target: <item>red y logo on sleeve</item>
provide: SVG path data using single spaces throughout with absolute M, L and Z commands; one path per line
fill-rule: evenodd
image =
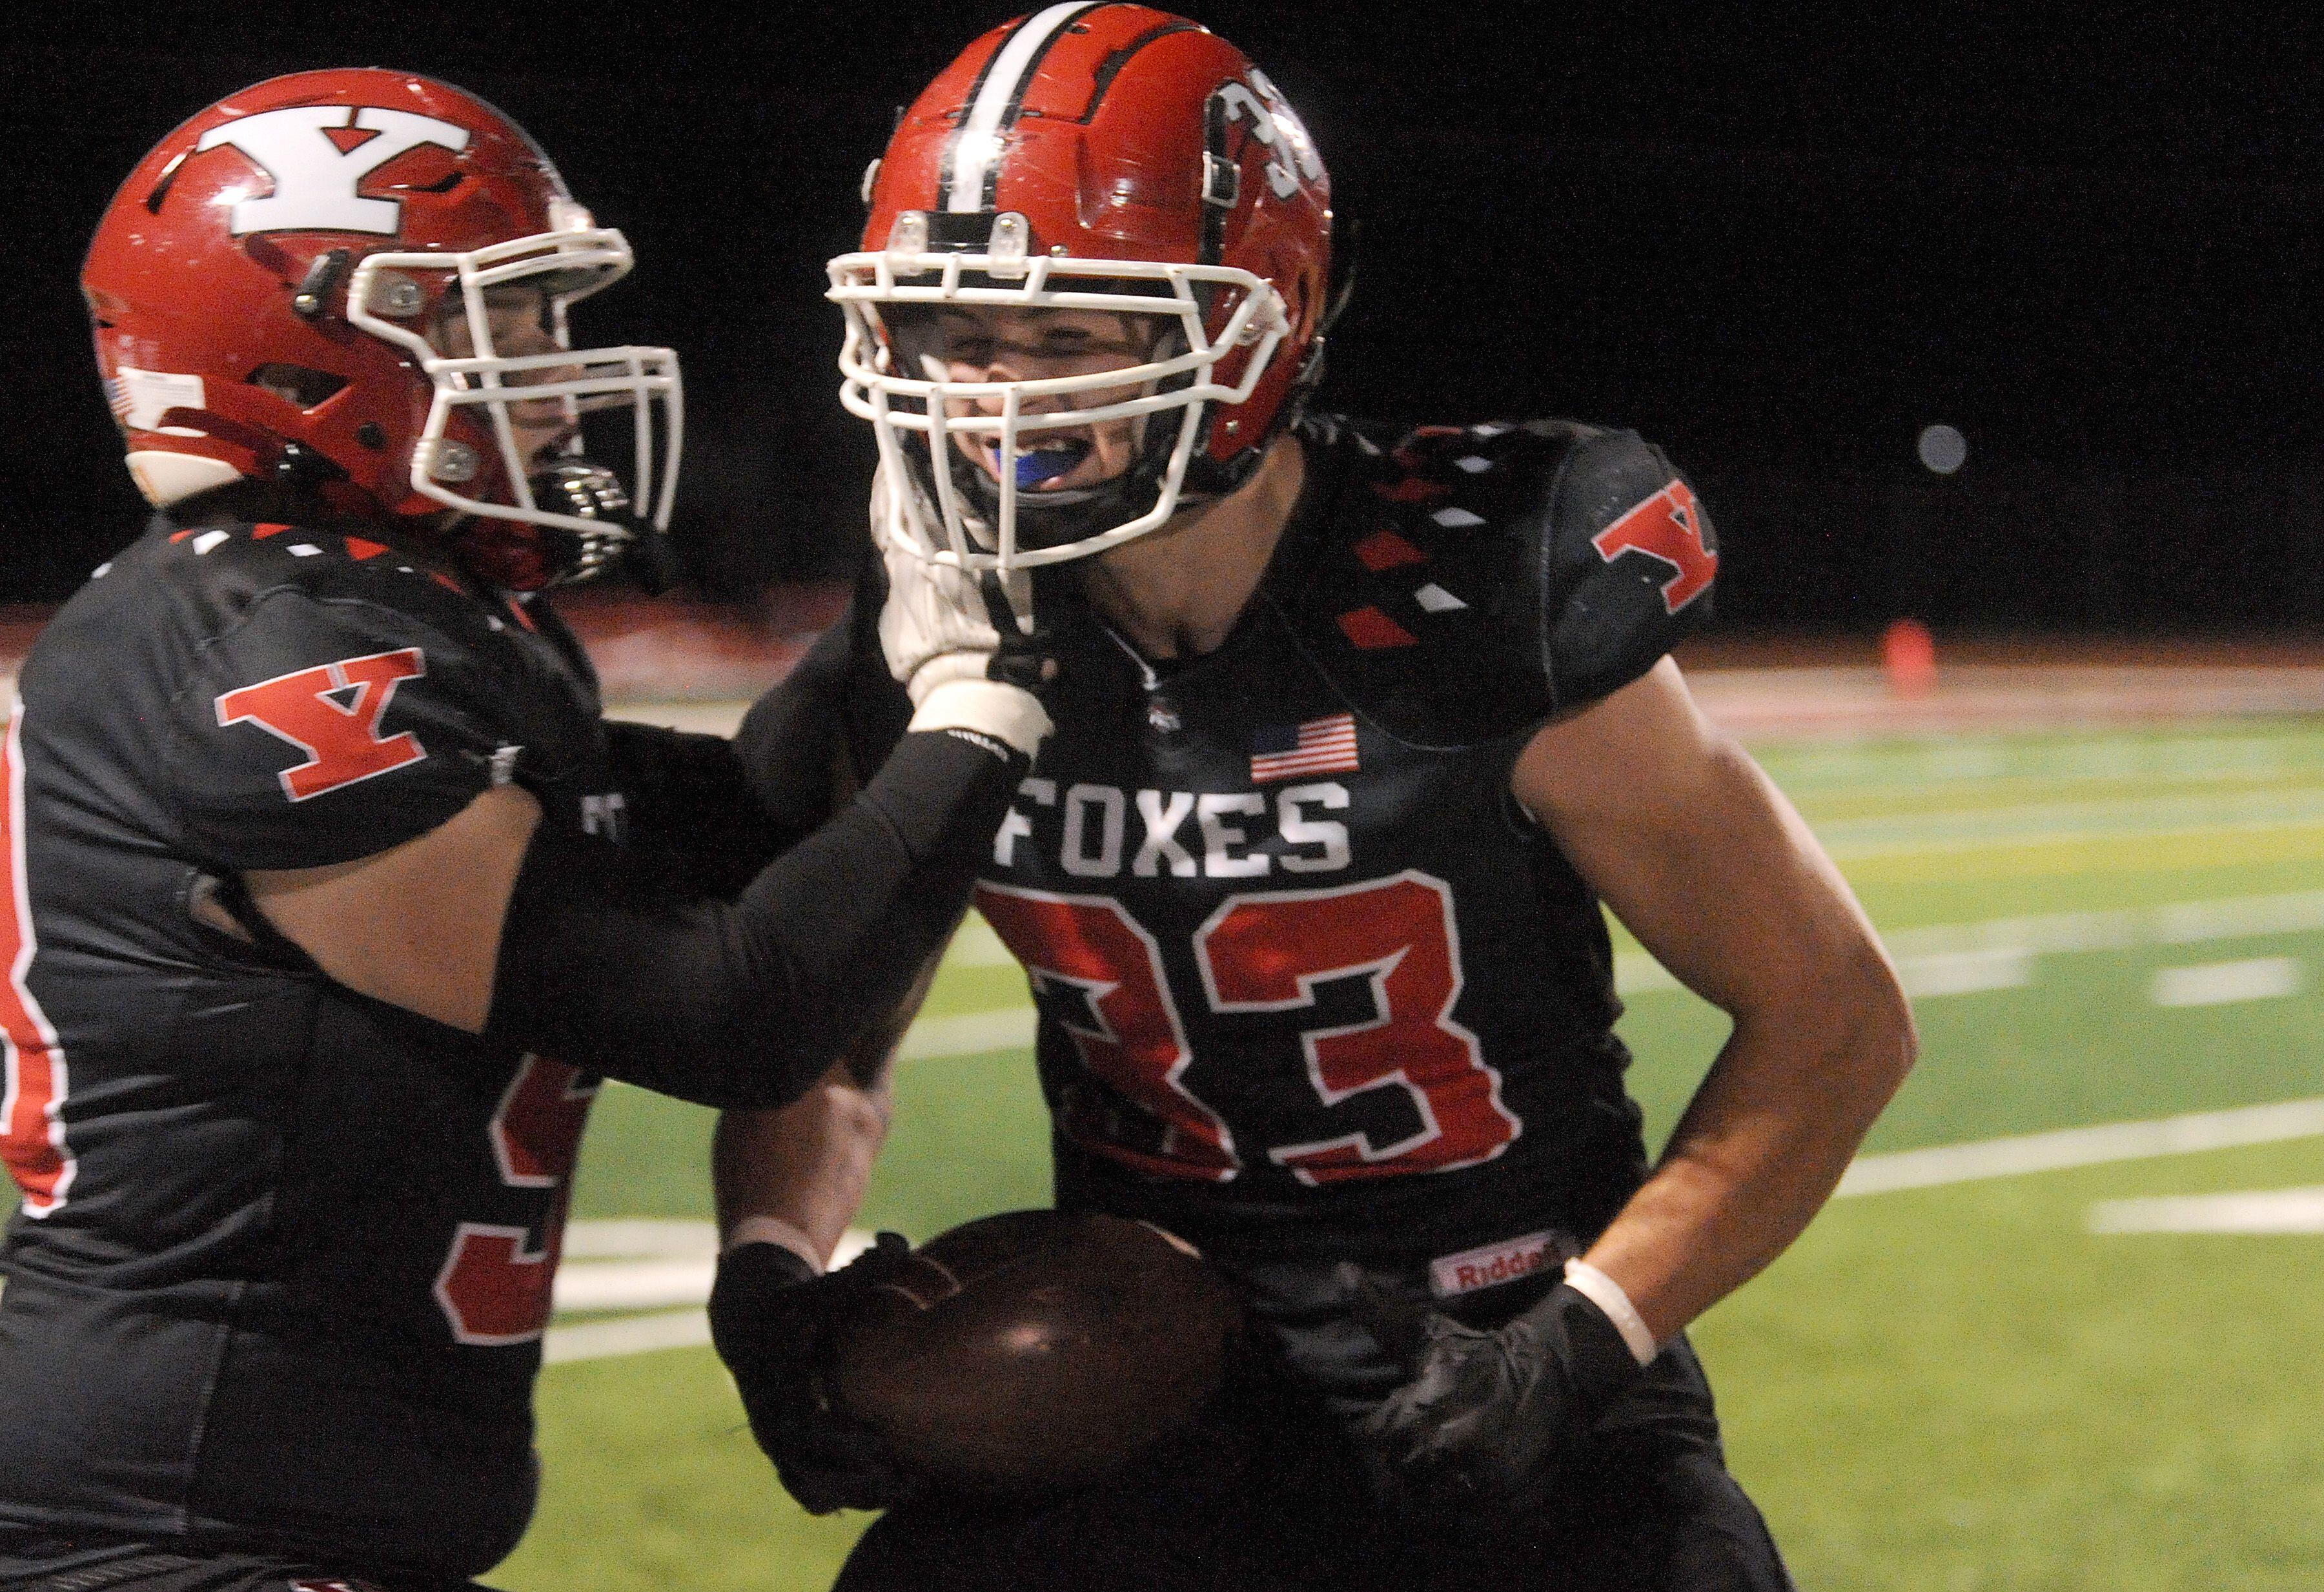
M 1602 559 L 1610 564 L 1623 552 L 1639 551 L 1670 566 L 1673 573 L 1659 587 L 1668 613 L 1675 614 L 1711 585 L 1718 566 L 1718 554 L 1706 545 L 1701 510 L 1688 484 L 1676 478 L 1592 538 L 1592 545 Z
M 426 751 L 410 731 L 383 737 L 378 727 L 400 681 L 426 674 L 421 650 L 409 648 L 346 659 L 288 674 L 219 695 L 214 706 L 221 728 L 247 720 L 304 752 L 308 760 L 278 775 L 289 800 L 298 802 L 425 759 Z

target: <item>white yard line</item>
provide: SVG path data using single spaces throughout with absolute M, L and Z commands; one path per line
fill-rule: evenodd
M 675 1306 L 700 1307 L 706 1302 L 714 1278 L 717 1238 L 715 1223 L 698 1220 L 581 1220 L 568 1225 L 552 1298 L 559 1312 L 664 1310 Z M 682 1310 L 675 1314 L 556 1328 L 549 1335 L 551 1359 L 588 1357 L 707 1341 L 684 1333 L 678 1323 L 690 1312 Z M 843 1238 L 833 1259 L 843 1265 L 872 1243 L 872 1234 L 852 1229 Z M 639 1327 L 639 1348 L 588 1348 L 594 1344 L 622 1344 L 631 1340 L 622 1332 L 600 1329 Z
M 553 1287 L 553 1306 L 559 1311 L 639 1311 L 683 1304 L 700 1304 L 707 1300 L 715 1274 L 715 1258 L 695 1260 L 575 1261 L 560 1265 Z
M 703 1309 L 698 1307 L 612 1321 L 551 1328 L 543 1339 L 543 1363 L 551 1365 L 633 1355 L 655 1350 L 701 1346 L 711 1342 L 708 1324 Z
M 2150 998 L 2154 1005 L 2169 1008 L 2201 1007 L 2288 997 L 2299 993 L 2303 984 L 2303 968 L 2295 958 L 2275 957 L 2158 969 L 2151 982 Z
M 1896 931 L 1883 936 L 1894 953 L 1906 957 L 2008 944 L 2043 952 L 2124 949 L 2152 944 L 2189 944 L 2220 939 L 2324 930 L 2324 889 L 2116 909 L 2008 917 L 1969 924 L 1930 925 Z
M 954 965 L 974 967 L 1011 965 L 1015 960 L 1005 944 L 981 915 L 972 910 L 962 922 L 947 949 L 946 961 Z
M 576 1219 L 567 1226 L 562 1250 L 564 1260 L 632 1259 L 665 1256 L 680 1257 L 714 1257 L 719 1247 L 716 1226 L 713 1221 L 690 1219 Z
M 1899 965 L 1900 980 L 1906 995 L 1915 999 L 2025 987 L 2034 980 L 2034 954 L 2024 946 L 2001 946 L 1927 953 L 1904 959 Z
M 2324 1136 L 2324 1098 L 2267 1105 L 2063 1130 L 1859 1157 L 1841 1179 L 1836 1198 L 1945 1185 L 2034 1173 Z
M 2227 1192 L 2209 1195 L 2117 1200 L 2098 1202 L 2089 1212 L 2087 1228 L 2094 1234 L 2172 1233 L 2233 1235 L 2298 1235 L 2324 1233 L 2324 1188 L 2305 1187 L 2275 1191 Z

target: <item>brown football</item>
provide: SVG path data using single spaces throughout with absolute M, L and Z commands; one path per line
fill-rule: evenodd
M 1220 1386 L 1240 1326 L 1240 1308 L 1223 1279 L 1179 1240 L 1141 1221 L 1027 1210 L 982 1219 L 948 1231 L 911 1253 L 902 1275 L 880 1289 L 835 1332 L 834 1374 L 836 1402 L 884 1435 L 898 1459 L 944 1487 L 973 1494 L 1019 1495 L 1065 1489 L 1104 1475 L 1189 1423 Z

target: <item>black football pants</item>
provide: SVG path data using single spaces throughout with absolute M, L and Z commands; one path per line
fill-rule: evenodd
M 424 1575 L 380 1578 L 354 1574 L 323 1562 L 287 1555 L 179 1543 L 80 1542 L 57 1538 L 12 1538 L 0 1532 L 0 1592 L 491 1592 L 476 1583 Z
M 841 1573 L 836 1592 L 1789 1592 L 1793 1586 L 1758 1512 L 1724 1467 L 1707 1381 L 1682 1338 L 1556 1473 L 1543 1477 L 1533 1502 L 1501 1521 L 1396 1517 L 1370 1497 L 1335 1422 L 1288 1390 L 1245 1401 L 1236 1419 L 1200 1430 L 1108 1483 L 1034 1506 L 930 1501 L 893 1510 L 872 1527 Z

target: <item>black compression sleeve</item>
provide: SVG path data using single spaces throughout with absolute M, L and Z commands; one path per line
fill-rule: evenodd
M 699 1103 L 728 1108 L 781 1106 L 803 1093 L 864 1022 L 893 1007 L 958 916 L 1027 759 L 1000 756 L 982 739 L 945 732 L 908 734 L 865 790 L 820 830 L 765 868 L 733 902 L 658 903 L 641 897 L 611 848 L 540 831 L 526 855 L 505 918 L 488 1034 L 576 1065 Z
M 817 826 L 829 816 L 835 806 L 835 760 L 844 753 L 846 697 L 853 684 L 849 625 L 844 621 L 827 630 L 783 679 L 752 705 L 736 732 L 733 744 L 737 762 L 762 809 L 801 833 Z
M 623 794 L 630 821 L 629 848 L 641 866 L 663 877 L 672 895 L 732 897 L 774 856 L 811 826 L 786 832 L 760 803 L 735 746 L 724 737 L 609 720 L 605 725 L 608 760 L 616 787 Z

